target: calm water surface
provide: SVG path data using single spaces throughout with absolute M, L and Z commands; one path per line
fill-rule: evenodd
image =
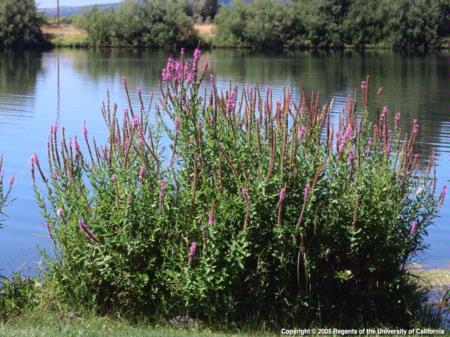
M 33 197 L 28 161 L 31 154 L 35 152 L 42 158 L 46 158 L 46 144 L 50 125 L 56 121 L 67 128 L 69 134 L 81 134 L 83 120 L 87 121 L 91 134 L 103 140 L 106 134 L 99 107 L 106 97 L 106 90 L 110 91 L 112 100 L 123 109 L 126 102 L 121 86 L 121 76 L 126 74 L 131 88 L 142 87 L 147 96 L 151 92 L 158 93 L 160 74 L 168 54 L 163 52 L 113 50 L 109 51 L 59 50 L 46 53 L 0 54 L 0 152 L 4 154 L 6 180 L 11 174 L 17 178 L 13 193 L 14 201 L 6 209 L 5 227 L 0 233 L 0 268 L 7 272 L 17 271 L 34 272 L 40 259 L 37 247 L 49 248 L 50 244 L 46 230 Z M 220 87 L 225 90 L 230 83 L 271 85 L 276 93 L 280 93 L 284 84 L 297 93 L 302 86 L 308 90 L 319 90 L 323 98 L 335 98 L 335 110 L 339 111 L 346 98 L 367 74 L 371 75 L 372 84 L 384 86 L 383 104 L 388 105 L 392 112 L 401 112 L 403 129 L 409 128 L 413 118 L 418 118 L 421 127 L 419 142 L 419 147 L 422 157 L 427 157 L 434 150 L 437 156 L 438 189 L 450 181 L 450 75 L 449 54 L 438 53 L 420 57 L 405 57 L 385 51 L 360 54 L 354 52 L 313 54 L 305 53 L 280 56 L 272 56 L 231 51 L 215 51 L 204 54 L 204 59 L 210 61 Z M 450 197 L 446 201 L 434 226 L 430 228 L 427 240 L 431 249 L 417 260 L 431 267 L 450 267 Z

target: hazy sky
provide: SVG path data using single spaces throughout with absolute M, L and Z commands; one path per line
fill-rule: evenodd
M 84 5 L 101 4 L 109 3 L 120 2 L 119 0 L 60 0 L 60 6 L 80 6 Z M 56 7 L 57 0 L 36 0 L 36 4 L 41 8 Z

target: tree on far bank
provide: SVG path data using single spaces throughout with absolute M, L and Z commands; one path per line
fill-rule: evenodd
M 0 48 L 5 49 L 25 48 L 30 47 L 41 46 L 46 43 L 40 27 L 42 23 L 42 18 L 38 15 L 36 5 L 34 0 L 0 0 Z
M 185 11 L 187 15 L 192 16 L 198 21 L 204 22 L 214 18 L 218 11 L 219 5 L 217 0 L 186 0 L 185 5 Z

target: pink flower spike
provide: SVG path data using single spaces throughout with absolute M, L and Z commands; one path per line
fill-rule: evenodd
M 86 136 L 87 136 L 88 132 L 87 125 L 86 121 L 84 121 L 83 126 L 83 135 Z
M 197 243 L 194 241 L 193 241 L 190 246 L 188 256 L 188 265 L 191 265 L 193 261 L 194 256 L 196 255 L 197 247 Z
M 364 81 L 361 81 L 361 89 L 364 90 L 367 88 L 367 84 L 366 81 L 362 80 Z
M 166 183 L 164 179 L 165 178 L 163 178 L 160 183 L 160 197 L 163 198 L 164 198 L 166 190 Z
M 62 217 L 64 214 L 64 210 L 62 208 L 58 208 L 57 211 L 57 213 L 58 217 Z
M 215 214 L 213 212 L 209 212 L 208 215 L 208 225 L 213 225 L 215 222 Z
M 142 90 L 141 87 L 137 87 L 136 90 L 137 94 L 140 95 L 142 94 Z
M 241 194 L 244 199 L 247 200 L 249 199 L 249 192 L 248 188 L 245 187 L 241 189 Z
M 93 233 L 87 226 L 83 220 L 82 218 L 79 222 L 79 225 L 82 230 L 89 238 L 98 243 L 100 242 L 96 236 Z
M 113 182 L 117 180 L 117 175 L 115 174 L 114 173 L 111 177 L 111 181 L 113 181 Z
M 170 81 L 171 76 L 170 71 L 166 68 L 164 68 L 162 72 L 162 78 L 164 82 L 166 82 Z
M 398 130 L 400 121 L 400 112 L 397 112 L 395 116 L 395 129 Z
M 134 117 L 133 118 L 133 125 L 136 129 L 137 128 L 140 126 L 140 119 L 136 116 Z
M 411 226 L 410 233 L 411 236 L 416 236 L 416 235 L 418 231 L 418 221 L 414 221 Z
M 302 140 L 306 131 L 305 132 L 305 128 L 303 126 L 299 128 L 298 132 L 299 142 L 302 142 Z
M 196 48 L 194 52 L 194 62 L 199 60 L 200 56 L 201 56 L 201 52 L 199 48 Z
M 10 187 L 12 187 L 13 186 L 15 182 L 15 178 L 13 174 L 10 178 Z
M 233 94 L 232 92 L 226 102 L 226 111 L 228 114 L 235 110 L 235 103 L 236 103 L 234 91 Z
M 52 124 L 51 129 L 51 133 L 53 136 L 54 137 L 56 136 L 58 127 L 57 128 L 57 124 Z
M 381 119 L 386 119 L 388 112 L 388 110 L 387 106 L 384 106 L 381 114 Z
M 279 195 L 279 199 L 278 204 L 281 205 L 284 203 L 286 196 L 286 188 L 284 187 L 280 189 Z
M 304 189 L 304 199 L 306 200 L 308 198 L 310 191 L 310 184 L 307 184 Z
M 176 116 L 174 120 L 175 130 L 178 131 L 179 129 L 180 121 L 180 117 Z
M 139 170 L 139 179 L 142 180 L 144 179 L 146 172 L 146 168 L 145 166 L 141 166 Z
M 203 128 L 203 124 L 201 120 L 199 120 L 197 124 L 198 131 L 201 133 Z
M 447 187 L 448 186 L 444 185 L 440 194 L 439 198 L 439 202 L 442 204 L 444 202 L 446 195 L 447 191 Z
M 352 148 L 349 152 L 348 161 L 350 164 L 351 166 L 354 163 L 355 159 L 355 157 L 353 149 Z
M 389 155 L 391 151 L 391 143 L 387 143 L 385 147 L 385 151 L 387 155 Z
M 121 79 L 124 85 L 127 86 L 128 84 L 126 76 L 122 76 Z
M 414 136 L 416 136 L 418 132 L 419 128 L 419 124 L 417 123 L 417 119 L 414 119 L 413 122 L 413 128 L 412 132 Z
M 34 154 L 32 154 L 29 160 L 30 169 L 33 170 L 34 170 L 35 165 L 37 162 L 37 156 L 35 152 Z

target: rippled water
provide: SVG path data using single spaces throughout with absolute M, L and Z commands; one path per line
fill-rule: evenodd
M 163 52 L 112 50 L 106 51 L 58 50 L 46 53 L 28 53 L 24 54 L 0 53 L 0 151 L 5 156 L 5 176 L 14 175 L 17 182 L 13 192 L 14 201 L 6 209 L 5 228 L 0 231 L 0 268 L 9 272 L 19 270 L 32 273 L 40 258 L 36 246 L 49 247 L 46 229 L 33 198 L 28 163 L 29 156 L 36 151 L 41 158 L 46 158 L 46 143 L 50 125 L 56 121 L 65 126 L 69 134 L 80 134 L 83 121 L 88 121 L 90 133 L 101 139 L 106 135 L 99 109 L 108 89 L 114 102 L 125 108 L 125 99 L 121 86 L 120 76 L 127 75 L 131 88 L 142 87 L 147 96 L 152 92 L 158 95 L 160 73 L 168 54 Z M 438 189 L 450 180 L 450 104 L 449 85 L 450 77 L 449 54 L 435 53 L 424 56 L 403 56 L 386 51 L 359 53 L 353 52 L 331 53 L 298 53 L 290 55 L 267 55 L 226 51 L 205 52 L 204 59 L 210 61 L 220 87 L 225 90 L 231 83 L 271 85 L 276 93 L 280 93 L 284 85 L 298 93 L 302 86 L 308 90 L 319 90 L 324 100 L 335 97 L 335 111 L 339 109 L 347 97 L 367 74 L 371 75 L 372 84 L 384 86 L 384 94 L 381 104 L 388 105 L 392 112 L 401 112 L 403 128 L 409 128 L 413 118 L 418 118 L 420 125 L 419 149 L 423 158 L 428 157 L 432 150 L 436 152 L 438 163 Z M 431 250 L 419 258 L 419 262 L 431 267 L 449 267 L 450 257 L 450 198 L 448 198 L 434 227 L 430 227 L 428 241 Z

